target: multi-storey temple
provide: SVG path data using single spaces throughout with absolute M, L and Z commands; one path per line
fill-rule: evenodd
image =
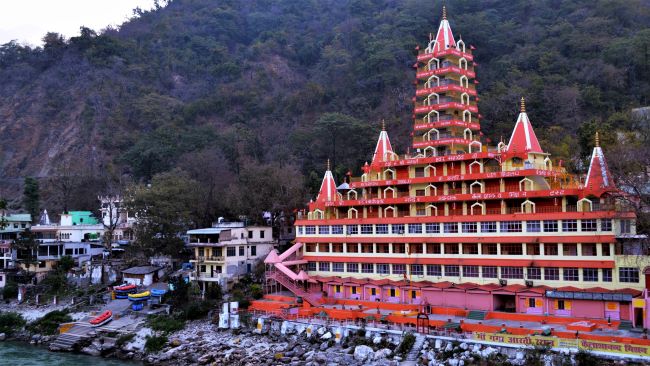
M 271 252 L 267 259 L 269 283 L 277 289 L 286 288 L 315 307 L 335 299 L 358 300 L 360 304 L 419 304 L 424 314 L 434 307 L 628 321 L 635 326 L 650 326 L 645 316 L 648 280 L 645 274 L 649 260 L 635 243 L 635 214 L 625 206 L 610 174 L 597 136 L 587 176 L 570 175 L 544 151 L 537 138 L 523 100 L 509 140 L 490 147 L 481 138 L 473 55 L 469 46 L 455 37 L 444 12 L 438 30 L 417 57 L 413 136 L 414 155 L 397 155 L 383 126 L 371 162 L 363 165 L 363 175 L 337 187 L 328 165 L 317 199 L 309 204 L 309 211 L 296 221 L 296 244 L 284 253 Z

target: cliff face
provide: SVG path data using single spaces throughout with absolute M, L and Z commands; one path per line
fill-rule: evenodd
M 342 171 L 360 168 L 384 118 L 398 151 L 405 151 L 409 142 L 414 50 L 436 26 L 441 6 L 427 0 L 325 1 L 246 1 L 176 0 L 99 34 L 83 28 L 80 36 L 65 40 L 54 34 L 47 34 L 44 48 L 32 49 L 15 44 L 0 45 L 0 194 L 15 193 L 22 176 L 50 177 L 71 171 L 86 175 L 112 174 L 144 179 L 187 163 L 189 154 L 213 152 L 227 161 L 235 175 L 244 161 L 297 163 L 305 175 L 321 170 L 325 158 L 331 158 Z M 650 72 L 646 54 L 650 40 L 648 1 L 611 2 L 575 1 L 530 2 L 498 0 L 488 4 L 463 0 L 447 6 L 452 27 L 467 43 L 476 45 L 483 132 L 494 140 L 510 135 L 520 95 L 527 96 L 531 117 L 545 148 L 565 159 L 577 153 L 571 138 L 585 121 L 625 129 L 626 117 L 616 112 L 648 102 Z

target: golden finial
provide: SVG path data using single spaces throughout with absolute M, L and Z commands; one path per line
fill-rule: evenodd
M 385 131 L 385 121 L 383 118 L 382 121 L 381 127 L 382 131 Z
M 520 111 L 521 113 L 525 113 L 526 111 L 525 103 L 525 99 L 522 95 L 520 102 Z
M 442 19 L 445 20 L 447 19 L 447 16 L 446 7 L 447 6 L 443 5 L 442 10 Z
M 328 171 L 332 170 L 330 168 L 330 160 L 328 157 L 327 162 L 327 171 Z
M 600 142 L 599 133 L 600 132 L 596 131 L 595 136 L 595 147 L 600 147 Z

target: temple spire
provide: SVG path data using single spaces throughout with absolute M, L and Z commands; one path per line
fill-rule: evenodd
M 520 102 L 520 111 L 521 113 L 525 113 L 526 112 L 525 99 L 522 95 Z
M 596 131 L 595 136 L 595 147 L 600 147 L 600 142 L 599 133 L 600 132 Z
M 509 142 L 507 148 L 507 152 L 510 153 L 526 154 L 530 152 L 537 153 L 543 153 L 543 152 L 526 112 L 525 99 L 523 96 L 520 100 L 520 113 L 519 115 Z
M 595 144 L 593 150 L 585 183 L 585 187 L 588 192 L 597 196 L 598 196 L 607 191 L 615 190 L 616 188 L 608 167 L 602 148 L 600 146 L 599 132 L 596 132 L 595 137 Z
M 433 50 L 434 53 L 443 51 L 449 48 L 457 46 L 454 38 L 453 33 L 447 18 L 446 6 L 443 6 L 443 14 L 441 22 L 435 38 L 436 42 L 435 46 Z
M 318 203 L 322 203 L 334 201 L 338 199 L 335 182 L 331 170 L 330 161 L 331 160 L 327 159 L 327 165 L 326 170 L 316 201 Z
M 385 122 L 386 121 L 382 120 L 381 130 L 375 150 L 372 161 L 372 165 L 375 166 L 381 162 L 390 160 L 390 159 L 394 153 L 391 143 L 385 128 Z
M 443 5 L 442 8 L 442 19 L 445 20 L 447 19 L 447 16 L 446 5 Z

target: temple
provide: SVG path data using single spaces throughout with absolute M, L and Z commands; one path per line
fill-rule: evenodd
M 304 306 L 316 307 L 336 303 L 395 309 L 394 304 L 416 306 L 419 312 L 429 314 L 440 308 L 473 311 L 592 319 L 600 321 L 628 323 L 634 327 L 650 327 L 647 317 L 648 259 L 635 240 L 635 213 L 624 204 L 624 193 L 615 186 L 597 137 L 587 176 L 571 175 L 545 152 L 534 131 L 534 114 L 527 113 L 524 97 L 519 102 L 519 111 L 510 139 L 491 146 L 482 138 L 474 61 L 471 48 L 454 35 L 444 12 L 437 32 L 418 53 L 416 62 L 412 154 L 397 155 L 383 124 L 371 162 L 363 166 L 361 175 L 338 187 L 328 164 L 318 196 L 296 222 L 296 244 L 281 254 L 273 250 L 266 259 L 268 292 L 288 290 L 305 302 Z

